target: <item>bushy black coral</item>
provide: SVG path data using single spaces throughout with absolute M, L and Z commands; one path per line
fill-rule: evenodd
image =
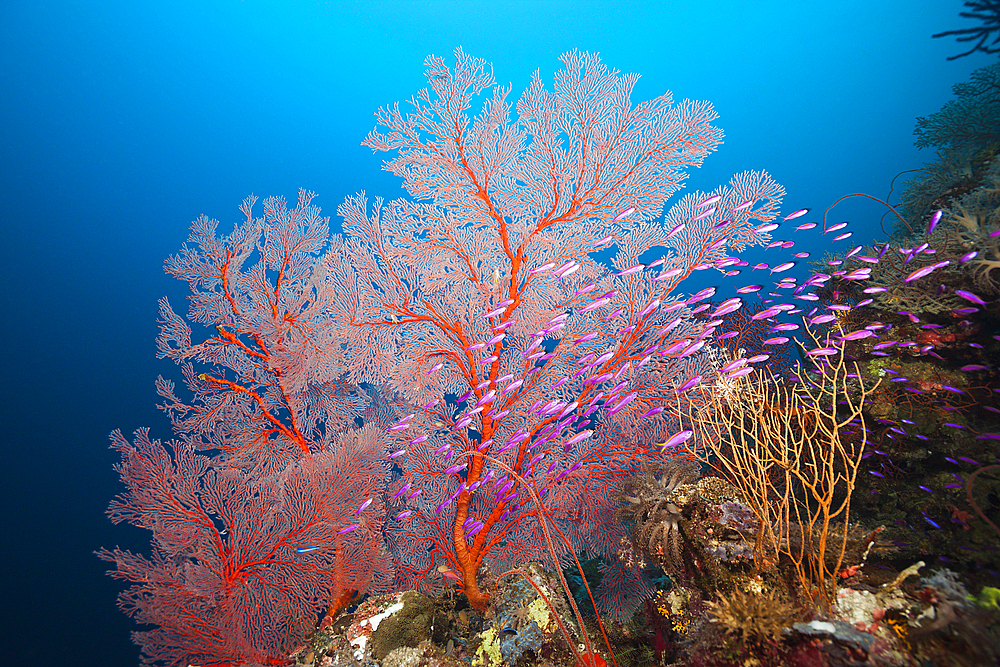
M 707 602 L 711 622 L 721 627 L 725 633 L 745 644 L 749 643 L 760 644 L 766 641 L 777 642 L 782 638 L 785 629 L 797 615 L 794 607 L 780 599 L 773 591 L 765 590 L 757 594 L 750 594 L 738 589 L 722 596 L 718 602 Z

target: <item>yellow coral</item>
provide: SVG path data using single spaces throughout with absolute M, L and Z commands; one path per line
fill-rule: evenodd
M 661 590 L 658 590 L 654 598 L 654 604 L 657 610 L 661 615 L 666 617 L 670 615 L 671 609 L 665 592 Z
M 472 661 L 473 667 L 488 667 L 494 665 L 499 665 L 503 663 L 503 659 L 501 653 L 501 646 L 495 628 L 490 628 L 480 634 L 481 642 Z M 488 655 L 490 662 L 485 662 Z
M 545 601 L 540 598 L 536 598 L 532 603 L 528 605 L 528 619 L 534 621 L 542 632 L 550 632 L 556 630 L 556 623 Z

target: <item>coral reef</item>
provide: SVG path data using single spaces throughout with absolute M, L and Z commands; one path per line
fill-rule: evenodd
M 711 622 L 723 628 L 725 633 L 743 643 L 754 643 L 775 642 L 780 641 L 786 629 L 797 614 L 796 610 L 793 606 L 777 597 L 774 591 L 765 591 L 754 595 L 737 589 L 728 594 L 721 596 L 717 602 L 710 601 L 705 603 L 708 608 Z

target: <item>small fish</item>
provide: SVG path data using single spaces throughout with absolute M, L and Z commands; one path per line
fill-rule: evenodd
M 359 515 L 373 503 L 373 498 L 369 498 L 362 504 L 356 512 L 356 516 Z
M 696 375 L 688 380 L 679 387 L 678 393 L 686 391 L 691 388 L 695 386 L 702 381 L 703 377 L 700 375 Z M 704 340 L 700 342 L 704 345 Z
M 714 214 L 717 208 L 713 207 L 703 212 L 695 217 L 691 219 L 692 222 L 697 221 L 710 216 Z
M 842 222 L 833 225 L 824 231 L 824 235 L 828 233 L 834 232 L 844 228 L 849 224 L 846 222 Z
M 501 630 L 501 637 L 508 637 L 516 635 L 517 631 L 513 628 L 508 627 Z
M 718 194 L 708 198 L 697 204 L 696 203 L 696 208 L 703 208 L 719 201 L 723 197 Z
M 839 350 L 835 348 L 829 347 L 822 348 L 818 348 L 807 351 L 806 354 L 809 356 L 828 356 L 838 354 Z
M 762 289 L 762 285 L 749 285 L 737 289 L 736 291 L 739 293 L 747 293 L 756 292 Z
M 678 233 L 683 230 L 686 224 L 682 222 L 671 229 L 668 233 L 665 238 L 669 239 Z
M 786 262 L 781 264 L 770 269 L 770 273 L 774 273 L 781 272 L 785 271 L 795 266 L 797 262 Z
M 846 232 L 834 237 L 833 241 L 838 241 L 846 239 L 852 236 L 854 232 Z
M 802 230 L 806 230 L 814 228 L 818 225 L 814 222 L 809 223 L 805 223 L 796 227 L 795 230 L 797 231 Z
M 659 298 L 655 298 L 639 313 L 638 318 L 643 318 L 644 317 L 658 308 L 659 308 L 661 302 Z
M 972 251 L 965 254 L 959 259 L 959 263 L 965 263 L 972 260 L 978 255 L 978 251 Z
M 806 214 L 811 210 L 808 208 L 803 208 L 795 211 L 782 219 L 786 221 L 796 219 Z
M 744 210 L 752 205 L 754 200 L 751 200 L 744 202 L 732 209 L 732 212 L 738 212 Z
M 296 548 L 296 553 L 303 554 L 308 553 L 325 548 L 326 545 L 319 544 L 319 545 L 304 546 Z
M 683 430 L 673 436 L 666 441 L 656 446 L 658 446 L 667 449 L 678 445 L 688 440 L 695 433 L 691 430 Z
M 742 305 L 742 299 L 735 297 L 725 301 L 716 308 L 709 317 L 714 318 L 740 309 Z
M 555 262 L 549 262 L 544 264 L 529 271 L 528 275 L 534 275 L 532 274 L 548 271 L 556 266 Z
M 930 235 L 934 230 L 938 223 L 941 219 L 943 214 L 943 210 L 937 210 L 933 215 L 930 222 L 928 227 L 927 234 Z
M 971 302 L 980 305 L 985 306 L 988 304 L 982 299 L 976 295 L 967 291 L 958 289 L 954 293 L 958 296 Z
M 359 524 L 354 524 L 348 527 L 338 530 L 336 534 L 339 535 L 345 534 L 351 532 L 355 530 L 359 527 Z
M 939 525 L 927 516 L 923 514 L 923 517 L 927 523 L 928 523 L 933 527 L 937 529 L 941 529 L 941 526 Z
M 856 331 L 840 337 L 841 340 L 850 341 L 858 340 L 876 335 L 875 333 L 866 329 Z
M 870 470 L 868 472 L 871 474 L 880 478 L 885 478 L 885 475 L 879 472 Z
M 618 272 L 613 275 L 621 277 L 631 275 L 640 271 L 645 268 L 645 264 L 638 264 Z
M 632 214 L 636 209 L 635 207 L 630 207 L 618 215 L 611 221 L 616 223 L 622 220 Z
M 988 370 L 988 366 L 982 365 L 968 365 L 961 367 L 961 370 L 966 372 L 973 371 Z
M 688 306 L 704 299 L 712 297 L 716 292 L 716 287 L 710 287 L 700 290 L 693 295 L 685 302 Z

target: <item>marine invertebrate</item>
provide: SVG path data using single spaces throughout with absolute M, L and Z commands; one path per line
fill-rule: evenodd
M 459 585 L 474 607 L 483 611 L 488 600 L 477 579 L 482 563 L 499 572 L 526 560 L 549 558 L 540 529 L 543 513 L 557 523 L 575 549 L 614 558 L 623 529 L 611 520 L 614 492 L 651 454 L 641 446 L 672 426 L 663 406 L 688 381 L 703 375 L 706 340 L 692 342 L 705 329 L 671 293 L 685 276 L 770 237 L 759 227 L 774 218 L 784 189 L 763 172 L 742 172 L 714 193 L 690 193 L 667 211 L 665 224 L 656 223 L 667 197 L 679 189 L 683 169 L 700 164 L 722 139 L 710 104 L 662 96 L 633 107 L 630 97 L 635 78 L 607 68 L 597 55 L 575 51 L 565 54 L 551 92 L 536 74 L 516 105 L 508 100 L 509 89 L 496 85 L 489 65 L 457 49 L 453 68 L 436 56 L 426 59 L 427 88 L 418 94 L 405 114 L 396 105 L 382 109 L 364 145 L 391 154 L 384 167 L 400 177 L 413 200 L 371 201 L 361 192 L 340 206 L 347 238 L 330 263 L 329 279 L 342 298 L 331 310 L 331 336 L 342 342 L 349 381 L 382 383 L 403 418 L 394 425 L 402 474 L 397 491 L 408 483 L 422 494 L 399 504 L 404 521 L 389 523 L 390 549 L 401 564 L 398 584 L 431 590 L 439 584 L 429 576 L 444 562 L 461 577 Z M 529 479 L 544 496 L 544 509 L 535 507 L 511 478 L 485 462 L 488 454 Z M 655 246 L 668 249 L 665 258 L 646 267 L 637 258 Z M 607 268 L 590 255 L 613 242 L 618 250 Z M 670 343 L 693 346 L 682 358 L 664 358 Z M 477 94 L 492 92 L 479 114 L 470 112 Z M 470 456 L 455 465 L 455 453 Z
M 771 589 L 766 589 L 760 593 L 750 594 L 736 588 L 732 592 L 720 595 L 719 601 L 709 601 L 705 603 L 709 611 L 710 621 L 718 626 L 727 634 L 743 644 L 759 644 L 781 641 L 785 630 L 795 618 L 797 614 L 794 607 L 782 599 Z
M 844 558 L 848 538 L 851 498 L 867 439 L 862 406 L 874 388 L 863 384 L 849 390 L 848 376 L 858 377 L 861 370 L 841 353 L 843 343 L 827 338 L 822 341 L 807 327 L 820 355 L 805 354 L 808 361 L 790 378 L 778 378 L 758 370 L 738 379 L 740 401 L 727 401 L 717 395 L 698 413 L 679 414 L 687 423 L 701 431 L 707 448 L 701 460 L 737 489 L 758 520 L 754 544 L 754 559 L 758 567 L 770 567 L 781 553 L 791 560 L 802 588 L 813 600 L 825 607 L 829 602 L 830 588 Z M 861 436 L 847 435 L 848 425 L 861 422 Z
M 997 44 L 1000 40 L 1000 3 L 996 0 L 967 0 L 963 5 L 972 11 L 962 11 L 959 15 L 964 18 L 978 19 L 982 24 L 973 27 L 951 30 L 935 34 L 931 37 L 956 36 L 956 40 L 960 42 L 975 42 L 969 50 L 954 56 L 949 56 L 947 60 L 953 60 L 980 51 L 988 54 L 1000 52 L 1000 47 L 992 46 L 986 41 L 992 34 L 996 33 L 992 43 Z
M 628 518 L 633 524 L 632 534 L 636 548 L 649 554 L 661 556 L 676 570 L 683 570 L 682 551 L 682 538 L 680 530 L 681 510 L 669 496 L 682 484 L 694 481 L 698 475 L 697 467 L 690 461 L 679 459 L 664 467 L 657 475 L 650 471 L 627 480 L 620 498 L 626 504 L 617 511 L 618 516 Z

